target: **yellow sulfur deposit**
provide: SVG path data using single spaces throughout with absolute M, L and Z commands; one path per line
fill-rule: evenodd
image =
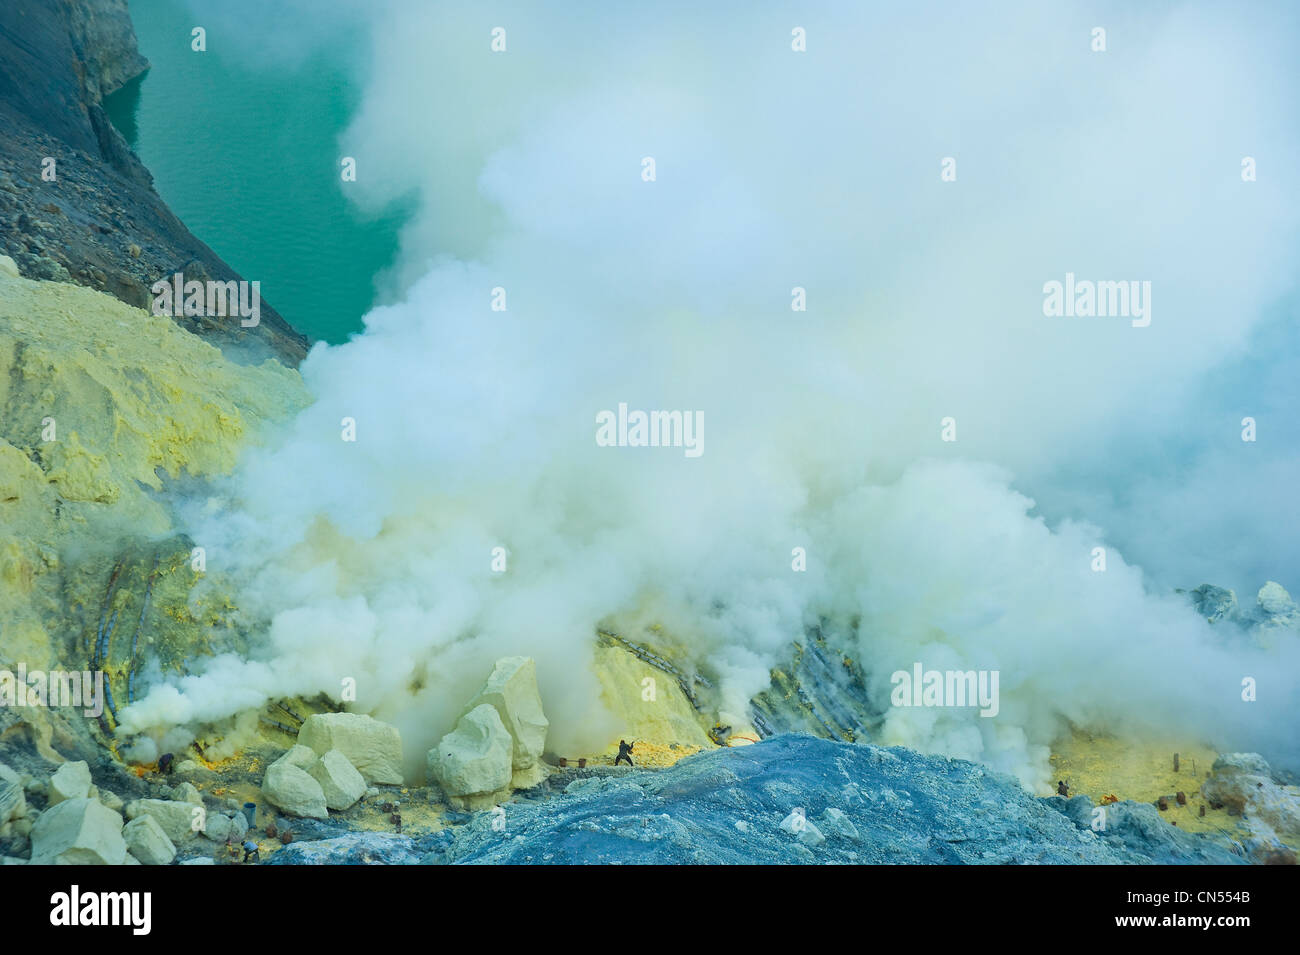
M 632 755 L 635 766 L 645 768 L 663 768 L 673 765 L 679 760 L 701 750 L 700 746 L 685 744 L 669 744 L 637 739 L 634 743 Z M 618 752 L 618 744 L 615 740 L 602 756 L 594 761 L 601 765 L 612 764 Z
M 644 662 L 623 648 L 603 646 L 595 649 L 595 669 L 601 684 L 603 701 L 620 726 L 619 737 L 635 743 L 633 757 L 637 765 L 666 766 L 689 754 L 712 746 L 704 726 L 704 719 L 689 702 L 672 676 Z M 615 738 L 606 754 L 584 754 L 598 762 L 611 762 L 619 749 Z

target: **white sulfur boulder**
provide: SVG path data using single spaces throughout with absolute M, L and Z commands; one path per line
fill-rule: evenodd
M 66 799 L 41 814 L 31 832 L 31 863 L 36 864 L 98 865 L 120 865 L 126 863 L 127 847 L 122 835 L 122 817 L 93 799 L 82 797 Z
M 467 706 L 467 713 L 484 704 L 491 705 L 497 712 L 512 741 L 513 747 L 511 788 L 528 788 L 536 785 L 546 778 L 547 770 L 541 760 L 550 723 L 544 713 L 537 683 L 535 661 L 529 657 L 513 656 L 498 660 L 484 687 Z
M 401 738 L 397 728 L 366 715 L 350 713 L 313 714 L 303 723 L 297 742 L 321 756 L 333 749 L 340 751 L 368 783 L 397 784 L 403 783 Z
M 430 779 L 438 783 L 453 803 L 468 808 L 480 808 L 498 800 L 508 792 L 512 776 L 512 739 L 495 708 L 488 704 L 481 704 L 462 717 L 453 731 L 444 737 L 436 748 L 428 752 Z

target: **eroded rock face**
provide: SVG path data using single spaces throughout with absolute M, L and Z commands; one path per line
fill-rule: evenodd
M 314 714 L 306 719 L 299 733 L 298 743 L 310 749 L 320 757 L 332 750 L 338 750 L 362 776 L 367 784 L 379 783 L 396 785 L 403 783 L 401 737 L 397 728 L 362 714 L 346 713 Z
M 484 702 L 462 717 L 454 730 L 443 738 L 437 747 L 428 752 L 429 776 L 439 784 L 453 804 L 466 808 L 483 808 L 505 797 L 508 793 L 513 773 L 513 741 L 496 708 Z
M 100 290 L 136 307 L 147 308 L 152 298 L 150 286 L 160 278 L 182 270 L 188 279 L 227 281 L 241 278 L 171 213 L 154 190 L 151 176 L 110 121 L 100 101 L 148 66 L 139 53 L 124 0 L 6 0 L 0 4 L 0 157 L 0 219 L 13 225 L 0 231 L 0 247 L 29 278 L 71 281 Z M 308 342 L 263 300 L 259 326 L 247 329 L 224 318 L 182 317 L 175 322 L 239 356 L 259 361 L 270 354 L 294 366 L 305 356 Z M 46 156 L 57 161 L 57 180 L 46 182 L 41 175 Z
M 126 863 L 127 847 L 122 835 L 122 817 L 93 799 L 84 797 L 67 799 L 42 813 L 32 828 L 32 864 L 105 865 L 120 865 Z
M 516 789 L 533 787 L 546 778 L 546 770 L 540 759 L 544 749 L 549 722 L 544 713 L 536 679 L 535 661 L 528 657 L 514 656 L 498 660 L 484 687 L 468 705 L 467 713 L 484 704 L 494 707 L 511 738 L 513 746 L 511 787 Z
M 463 808 L 484 808 L 505 798 L 511 789 L 535 787 L 549 775 L 541 759 L 549 726 L 537 687 L 535 662 L 529 657 L 515 656 L 498 660 L 483 687 L 470 702 L 454 729 L 427 753 L 428 779 L 441 787 L 453 805 Z

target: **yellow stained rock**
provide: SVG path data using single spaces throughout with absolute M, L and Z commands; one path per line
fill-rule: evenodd
M 602 699 L 618 726 L 618 734 L 606 752 L 580 754 L 600 764 L 608 764 L 618 752 L 618 738 L 634 742 L 633 760 L 639 766 L 668 766 L 687 755 L 712 746 L 703 724 L 704 719 L 689 702 L 672 676 L 645 663 L 629 652 L 619 647 L 599 647 L 595 649 L 594 665 L 602 690 Z
M 253 367 L 230 362 L 216 348 L 167 319 L 130 306 L 95 290 L 64 283 L 30 281 L 0 269 L 0 365 L 9 370 L 0 379 L 0 403 L 7 411 L 0 423 L 0 523 L 7 539 L 0 549 L 0 628 L 7 636 L 0 648 L 0 665 L 20 661 L 43 667 L 68 650 L 67 635 L 81 630 L 74 604 L 96 609 L 104 598 L 103 585 L 123 542 L 129 538 L 162 538 L 173 532 L 167 507 L 152 495 L 170 478 L 226 474 L 265 421 L 289 417 L 310 400 L 298 372 L 270 360 Z

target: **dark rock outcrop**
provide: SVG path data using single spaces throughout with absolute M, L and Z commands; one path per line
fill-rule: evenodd
M 153 297 L 149 289 L 157 281 L 182 271 L 187 279 L 229 281 L 240 277 L 173 215 L 153 189 L 152 178 L 105 115 L 100 100 L 149 66 L 139 53 L 124 0 L 6 0 L 0 4 L 0 253 L 10 255 L 27 278 L 70 281 L 104 291 L 130 304 L 148 309 Z M 175 321 L 216 344 L 235 360 L 260 360 L 270 354 L 294 366 L 305 354 L 308 342 L 264 302 L 258 327 L 242 328 L 237 317 L 180 317 Z M 43 178 L 47 157 L 54 159 L 55 180 Z
M 771 671 L 771 686 L 751 700 L 751 717 L 758 732 L 763 738 L 781 733 L 808 733 L 815 736 L 849 742 L 869 739 L 882 720 L 872 706 L 866 690 L 863 673 L 855 662 L 836 649 L 827 639 L 821 627 L 808 629 L 801 641 L 795 641 L 789 660 Z

